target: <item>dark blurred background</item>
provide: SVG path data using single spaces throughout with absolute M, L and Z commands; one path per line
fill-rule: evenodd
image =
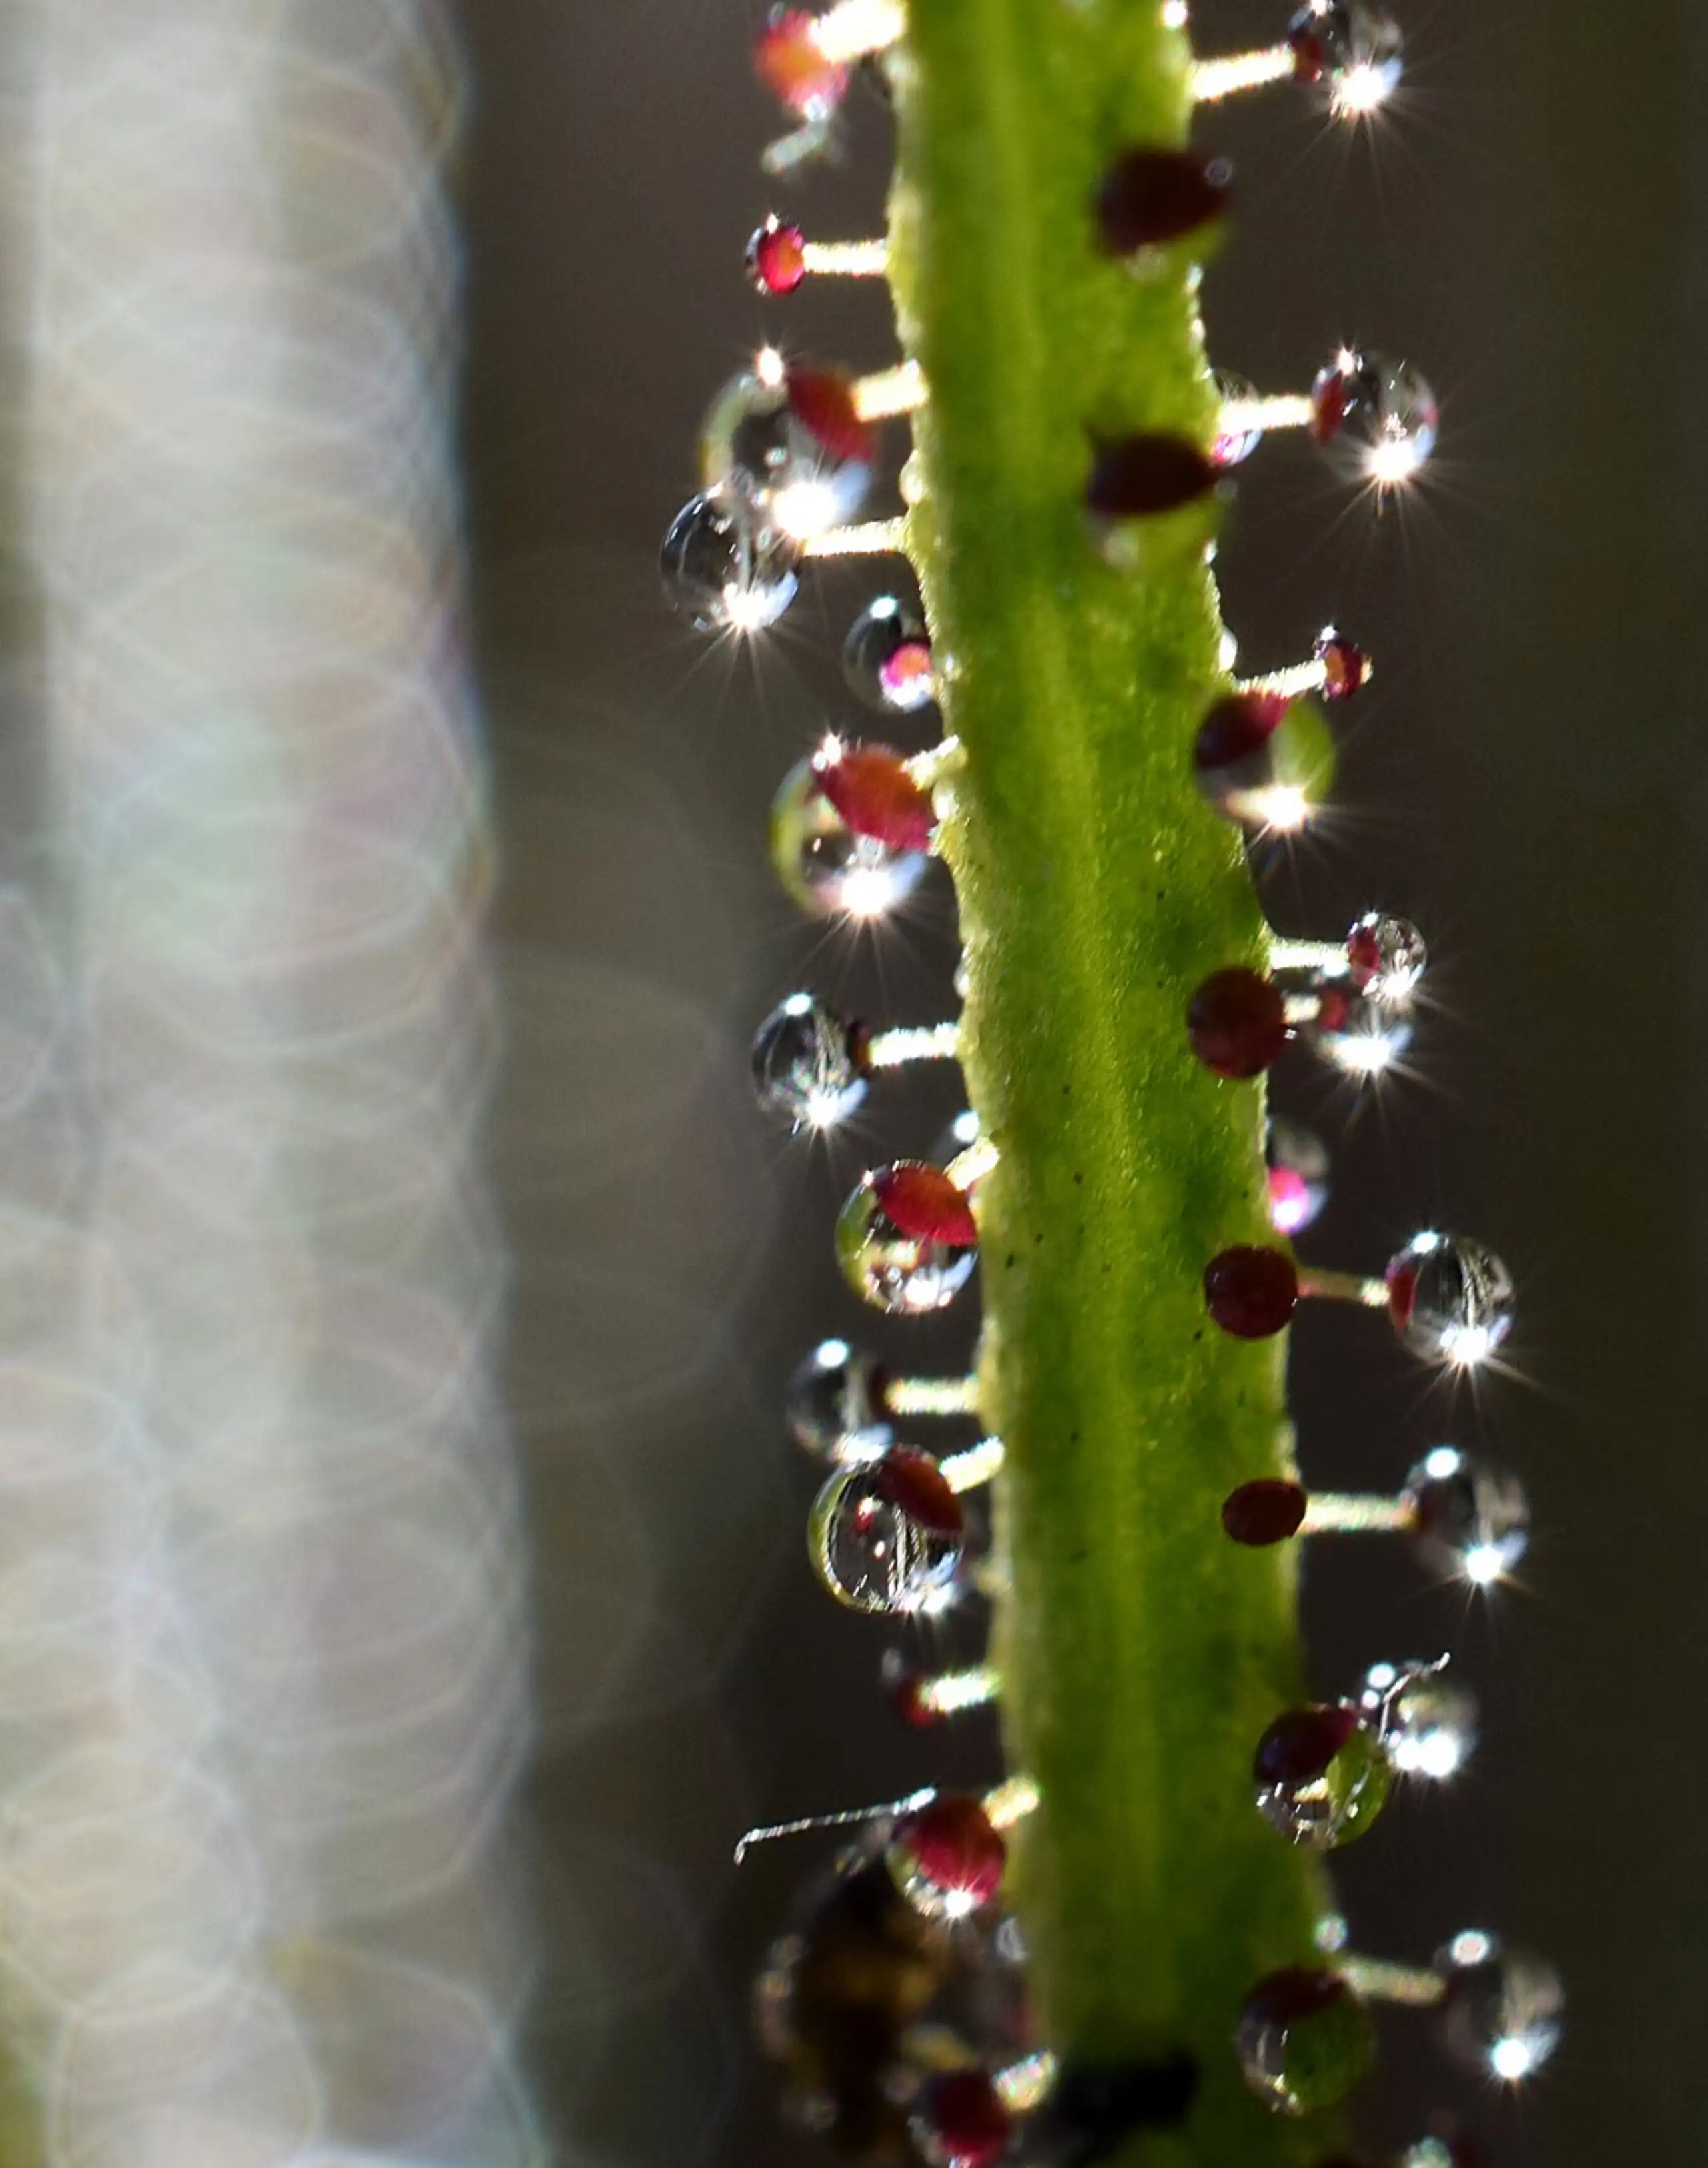
M 1338 1692 L 1375 1656 L 1455 1650 L 1485 1702 L 1485 1749 L 1450 1798 L 1413 1797 L 1338 1871 L 1359 1946 L 1423 1958 L 1453 1928 L 1487 1923 L 1557 1958 L 1572 1994 L 1568 2043 L 1519 2104 L 1472 2099 L 1416 2023 L 1396 2028 L 1365 2117 L 1373 2146 L 1407 2141 L 1437 2102 L 1463 2104 L 1514 2168 L 1693 2157 L 1708 2108 L 1708 1884 L 1697 1803 L 1708 1769 L 1700 1722 L 1704 1080 L 1704 566 L 1708 565 L 1708 13 L 1685 5 L 1407 0 L 1408 82 L 1375 135 L 1333 129 L 1290 86 L 1205 117 L 1202 136 L 1237 159 L 1241 215 L 1205 290 L 1213 354 L 1267 387 L 1297 388 L 1340 339 L 1365 337 L 1423 364 L 1445 401 L 1442 450 L 1422 490 L 1378 519 L 1301 444 L 1274 444 L 1246 471 L 1222 569 L 1226 613 L 1250 669 L 1294 660 L 1331 616 L 1376 651 L 1327 833 L 1265 882 L 1279 927 L 1328 937 L 1377 901 L 1418 917 L 1437 958 L 1415 1076 L 1351 1108 L 1297 1068 L 1280 1093 L 1333 1142 L 1336 1193 L 1307 1254 L 1373 1268 L 1412 1228 L 1439 1219 L 1488 1237 L 1515 1267 L 1524 1305 L 1512 1378 L 1454 1405 L 1344 1318 L 1301 1331 L 1295 1361 L 1303 1464 L 1317 1484 L 1390 1485 L 1423 1446 L 1452 1436 L 1513 1461 L 1530 1485 L 1540 1530 L 1519 1590 L 1469 1610 L 1385 1544 L 1313 1557 L 1308 1606 L 1316 1682 Z M 834 649 L 871 574 L 815 580 L 778 636 L 732 659 L 685 635 L 658 600 L 657 540 L 691 481 L 705 401 L 764 332 L 865 365 L 893 352 L 882 290 L 813 290 L 763 308 L 740 275 L 744 236 L 773 207 L 827 237 L 877 231 L 887 169 L 886 114 L 866 100 L 845 163 L 774 189 L 756 163 L 774 120 L 748 70 L 757 0 L 486 0 L 466 12 L 476 98 L 466 178 L 470 308 L 466 430 L 477 635 L 498 763 L 509 1046 L 496 1141 L 515 1260 L 511 1374 L 532 1478 L 542 1738 L 531 1797 L 546 1958 L 537 1986 L 535 2066 L 565 2158 L 644 2168 L 797 2158 L 748 2044 L 746 1985 L 813 1850 L 779 1847 L 735 1875 L 729 1847 L 745 1823 L 995 1769 L 994 1734 L 976 1717 L 952 1740 L 897 1734 L 875 1691 L 883 1627 L 837 1613 L 811 1585 L 800 1532 L 814 1475 L 780 1433 L 782 1380 L 822 1333 L 854 1332 L 924 1368 L 966 1358 L 972 1322 L 893 1335 L 857 1316 L 830 1260 L 830 1212 L 861 1162 L 858 1141 L 807 1150 L 760 1123 L 744 1075 L 753 1024 L 798 982 L 881 1018 L 930 1018 L 950 1001 L 953 909 L 944 887 L 875 945 L 802 923 L 766 869 L 764 814 L 781 772 L 848 703 Z M 928 1148 L 956 1100 L 943 1080 L 882 1095 L 866 1128 L 889 1150 Z M 1248 0 L 1204 0 L 1194 30 L 1208 52 L 1273 39 L 1283 10 Z

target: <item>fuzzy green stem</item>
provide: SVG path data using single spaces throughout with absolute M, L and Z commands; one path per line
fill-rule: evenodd
M 1230 2042 L 1243 1992 L 1268 1969 L 1306 1958 L 1326 1894 L 1318 1873 L 1258 1820 L 1250 1782 L 1254 1742 L 1301 1683 L 1290 1565 L 1226 1541 L 1217 1508 L 1236 1484 L 1280 1469 L 1287 1448 L 1279 1350 L 1225 1339 L 1203 1314 L 1202 1267 L 1224 1245 L 1274 1239 L 1267 1225 L 1258 1090 L 1216 1081 L 1190 1060 L 1182 1018 L 1193 986 L 1222 964 L 1264 965 L 1264 927 L 1234 835 L 1197 801 L 1189 747 L 1220 676 L 1220 621 L 1204 552 L 1212 519 L 1191 512 L 1155 524 L 1139 571 L 1111 569 L 1088 541 L 1081 509 L 1093 435 L 1165 428 L 1209 444 L 1216 417 L 1184 257 L 1141 277 L 1096 252 L 1088 205 L 1119 149 L 1184 141 L 1189 120 L 1189 49 L 1151 0 L 914 0 L 908 40 L 893 60 L 899 130 L 891 255 L 902 338 L 932 387 L 915 427 L 924 493 L 909 521 L 943 677 L 945 724 L 965 745 L 943 842 L 956 879 L 970 978 L 962 1047 L 973 1102 L 1003 1160 L 979 1193 L 985 1313 L 980 1409 L 1008 1448 L 998 1504 L 1014 1581 L 995 1637 L 1011 1765 L 1038 1779 L 1042 1804 L 1017 1836 L 1016 1886 L 1050 2040 L 1069 2063 L 1193 2053 L 1202 2087 L 1180 2131 L 1138 2146 L 1143 2161 L 1225 2168 L 1317 2158 L 1332 2134 L 1276 2122 L 1242 2088 Z

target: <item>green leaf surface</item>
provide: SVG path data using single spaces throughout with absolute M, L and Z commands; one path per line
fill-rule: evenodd
M 1186 139 L 1189 48 L 1152 0 L 914 0 L 909 37 L 891 62 L 900 135 L 891 240 L 900 330 L 932 387 L 915 433 L 922 493 L 909 522 L 944 682 L 945 724 L 966 746 L 943 837 L 959 895 L 969 975 L 964 1055 L 972 1100 L 1003 1161 L 979 1193 L 985 1315 L 981 1408 L 1010 1448 L 998 1510 L 1014 1581 L 995 1625 L 1011 1765 L 1039 1780 L 1044 1803 L 1018 1835 L 1015 1884 L 1048 2035 L 1068 2058 L 1114 2062 L 1189 2048 L 1202 2065 L 1201 2092 L 1180 2131 L 1135 2142 L 1132 2158 L 1214 2168 L 1312 2160 L 1333 2149 L 1334 2129 L 1276 2120 L 1245 2090 L 1231 2047 L 1242 1995 L 1269 1969 L 1306 1958 L 1327 1894 L 1318 1870 L 1264 1825 L 1253 1804 L 1253 1745 L 1301 1685 L 1290 1554 L 1241 1549 L 1221 1533 L 1218 1506 L 1234 1485 L 1288 1464 L 1280 1346 L 1226 1339 L 1205 1317 L 1200 1275 L 1226 1244 L 1269 1240 L 1258 1087 L 1217 1081 L 1190 1059 L 1182 1017 L 1194 986 L 1221 965 L 1264 962 L 1264 930 L 1235 832 L 1200 804 L 1189 761 L 1195 727 L 1218 690 L 1221 625 L 1205 555 L 1214 511 L 1157 522 L 1137 570 L 1114 570 L 1091 545 L 1080 507 L 1094 436 L 1168 428 L 1209 444 L 1216 412 L 1185 253 L 1135 269 L 1098 253 L 1088 204 L 1118 150 Z

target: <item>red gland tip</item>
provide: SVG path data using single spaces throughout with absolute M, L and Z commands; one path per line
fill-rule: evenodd
M 1323 671 L 1322 698 L 1331 701 L 1351 698 L 1363 687 L 1369 672 L 1368 660 L 1359 646 L 1332 627 L 1325 630 L 1316 643 L 1314 655 Z
M 755 69 L 763 84 L 786 109 L 806 122 L 827 120 L 846 93 L 849 77 L 845 66 L 827 60 L 817 43 L 817 18 L 811 9 L 785 6 L 774 8 L 754 42 Z
M 1237 1487 L 1223 1502 L 1221 1516 L 1223 1530 L 1235 1542 L 1253 1548 L 1268 1547 L 1295 1537 L 1304 1522 L 1308 1501 L 1304 1489 L 1296 1482 L 1278 1479 L 1258 1479 Z
M 989 2076 L 982 2070 L 967 2069 L 940 2073 L 926 2080 L 917 2096 L 911 2119 L 917 2144 L 929 2168 L 992 2168 L 1008 2150 L 1014 2135 L 1014 2119 Z
M 1145 248 L 1177 241 L 1226 215 L 1231 199 L 1231 169 L 1224 159 L 1207 162 L 1187 151 L 1139 147 L 1122 154 L 1108 170 L 1093 199 L 1093 218 L 1100 246 L 1111 256 L 1128 256 Z
M 803 283 L 806 274 L 804 236 L 800 227 L 770 218 L 750 236 L 746 251 L 746 268 L 750 282 L 760 293 L 778 297 L 792 293 Z
M 1344 427 L 1354 396 L 1354 378 L 1337 363 L 1324 368 L 1313 381 L 1311 395 L 1313 416 L 1310 433 L 1319 445 L 1330 445 Z
M 922 1163 L 904 1162 L 879 1170 L 868 1178 L 882 1212 L 901 1234 L 915 1241 L 935 1242 L 966 1248 L 976 1246 L 977 1230 L 970 1202 L 941 1168 Z
M 941 1473 L 939 1463 L 928 1453 L 910 1446 L 891 1447 L 872 1465 L 868 1483 L 870 1491 L 926 1533 L 954 1539 L 965 1532 L 965 1516 L 959 1500 Z
M 928 1892 L 969 1910 L 987 1905 L 997 1894 L 1006 1868 L 1007 1845 L 979 1800 L 971 1794 L 946 1793 L 907 1814 L 897 1823 L 891 1843 L 908 1877 L 923 1884 Z
M 1113 520 L 1159 516 L 1182 508 L 1212 492 L 1221 476 L 1221 470 L 1205 453 L 1184 438 L 1161 433 L 1141 433 L 1104 443 L 1095 452 L 1086 491 L 1086 507 L 1093 516 Z
M 911 1730 L 930 1730 L 943 1726 L 947 1720 L 944 1712 L 933 1705 L 926 1696 L 927 1678 L 898 1649 L 886 1651 L 880 1671 L 881 1690 L 893 1716 Z
M 1244 967 L 1230 967 L 1211 975 L 1194 993 L 1186 1012 L 1187 1031 L 1194 1053 L 1204 1065 L 1226 1079 L 1253 1078 L 1269 1068 L 1287 1044 L 1289 1030 L 1283 997 L 1268 979 Z
M 1356 1712 L 1342 1705 L 1320 1705 L 1287 1711 L 1272 1723 L 1260 1740 L 1253 1761 L 1253 1781 L 1260 1786 L 1289 1788 L 1315 1782 L 1326 1772 L 1359 1728 Z
M 1295 27 L 1288 33 L 1287 42 L 1292 51 L 1294 75 L 1296 80 L 1311 84 L 1321 82 L 1328 67 L 1329 57 L 1327 44 L 1320 34 L 1306 27 Z
M 854 834 L 870 837 L 898 853 L 928 852 L 937 822 L 929 793 L 909 773 L 902 756 L 891 747 L 875 744 L 839 743 L 816 757 L 812 768 L 818 789 Z
M 1211 1318 L 1222 1330 L 1235 1337 L 1253 1340 L 1274 1336 L 1289 1324 L 1299 1298 L 1297 1271 L 1290 1258 L 1274 1248 L 1241 1246 L 1220 1252 L 1205 1268 L 1203 1283 L 1205 1302 Z
M 877 443 L 875 425 L 861 418 L 856 406 L 852 380 L 841 371 L 817 364 L 793 362 L 785 364 L 784 381 L 791 412 L 804 428 L 836 459 L 869 465 L 875 455 Z
M 1415 1306 L 1418 1284 L 1418 1271 L 1415 1265 L 1403 1257 L 1389 1266 L 1385 1276 L 1391 1315 L 1397 1330 L 1403 1332 L 1410 1324 Z

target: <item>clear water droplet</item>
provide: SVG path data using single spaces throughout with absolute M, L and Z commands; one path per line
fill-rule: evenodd
M 1375 2032 L 1368 2011 L 1340 1975 L 1325 1968 L 1292 1967 L 1269 1975 L 1246 1997 L 1234 2041 L 1245 2082 L 1274 2112 L 1299 2117 L 1333 2106 L 1345 2097 L 1369 2070 L 1375 2058 Z
M 863 1102 L 867 1090 L 864 1028 L 843 1018 L 812 995 L 799 991 L 785 999 L 761 1024 L 753 1041 L 751 1068 L 761 1106 L 787 1119 L 795 1129 L 831 1128 L 853 1113 Z
M 795 540 L 805 540 L 856 517 L 872 479 L 870 460 L 833 444 L 807 423 L 786 371 L 748 371 L 732 378 L 713 401 L 702 427 L 700 446 L 701 479 L 707 489 L 724 489 L 749 499 L 761 515 Z
M 1444 1570 L 1460 1575 L 1479 1585 L 1491 1585 L 1506 1577 L 1518 1565 L 1528 1546 L 1531 1516 L 1523 1486 L 1511 1472 L 1467 1455 L 1454 1446 L 1433 1449 L 1408 1475 L 1405 1494 L 1415 1512 L 1418 1542 L 1427 1557 Z
M 1296 72 L 1301 79 L 1326 86 L 1335 112 L 1347 114 L 1372 111 L 1397 88 L 1403 72 L 1403 38 L 1399 24 L 1387 9 L 1368 0 L 1309 0 L 1289 21 L 1285 37 L 1294 53 Z
M 826 797 L 814 755 L 801 762 L 785 778 L 773 804 L 769 825 L 772 862 L 785 886 L 806 910 L 819 915 L 876 918 L 907 896 L 917 885 L 928 861 L 925 853 L 897 849 L 872 837 L 856 834 Z
M 1252 691 L 1223 696 L 1210 707 L 1194 741 L 1194 777 L 1203 801 L 1225 817 L 1247 824 L 1286 829 L 1297 827 L 1326 797 L 1333 782 L 1337 757 L 1333 736 L 1321 708 L 1312 700 Z
M 1325 991 L 1322 1012 L 1301 1028 L 1303 1036 L 1318 1055 L 1351 1077 L 1377 1077 L 1403 1059 L 1412 1045 L 1416 1025 L 1409 1006 L 1368 998 L 1349 997 L 1338 1003 Z
M 1490 1936 L 1461 1936 L 1439 1954 L 1435 1963 L 1447 1985 L 1442 2012 L 1442 2033 L 1451 2053 L 1471 2068 L 1510 2083 L 1523 2080 L 1546 2062 L 1556 2047 L 1562 2031 L 1565 1998 L 1559 1974 L 1544 1960 L 1523 1952 L 1503 1949 Z
M 1379 354 L 1347 352 L 1339 355 L 1320 373 L 1312 387 L 1316 434 L 1325 444 L 1345 435 L 1360 447 L 1368 476 L 1381 486 L 1391 486 L 1403 481 L 1423 465 L 1434 450 L 1439 434 L 1439 407 L 1428 380 L 1412 364 Z
M 919 1315 L 946 1308 L 971 1278 L 976 1261 L 976 1235 L 970 1207 L 941 1169 L 922 1162 L 903 1161 L 871 1172 L 849 1198 L 838 1217 L 835 1236 L 838 1257 L 846 1279 L 864 1300 L 891 1314 Z
M 844 1340 L 832 1338 L 821 1342 L 793 1372 L 785 1393 L 785 1418 L 791 1437 L 805 1450 L 827 1461 L 845 1462 L 875 1458 L 891 1443 L 892 1432 L 884 1404 L 884 1370 L 870 1355 L 854 1348 Z
M 821 1581 L 846 1607 L 873 1614 L 904 1615 L 930 1608 L 947 1597 L 960 1568 L 965 1544 L 965 1515 L 931 1456 L 910 1448 L 893 1447 L 876 1459 L 845 1466 L 830 1477 L 814 1501 L 809 1522 L 809 1553 Z
M 1333 1849 L 1365 1832 L 1380 1815 L 1392 1788 L 1393 1769 L 1377 1735 L 1360 1721 L 1359 1712 L 1343 1704 L 1293 1709 L 1274 1721 L 1259 1742 L 1253 1768 L 1256 1802 L 1266 1821 L 1292 1843 L 1321 1851 Z
M 1411 999 L 1422 979 L 1428 963 L 1428 947 L 1419 929 L 1409 921 L 1391 914 L 1372 911 L 1358 920 L 1349 931 L 1346 943 L 1348 965 L 1354 985 L 1371 999 L 1394 1004 Z
M 1377 1664 L 1367 1672 L 1359 1691 L 1359 1706 L 1366 1723 L 1380 1739 L 1396 1772 L 1442 1781 L 1455 1774 L 1470 1757 L 1477 1737 L 1478 1710 L 1475 1697 L 1450 1675 L 1434 1664 L 1418 1662 L 1402 1665 Z
M 843 672 L 852 691 L 870 708 L 884 714 L 913 714 L 930 704 L 935 697 L 930 639 L 921 615 L 896 597 L 881 597 L 870 603 L 852 624 L 843 646 Z
M 1267 1132 L 1266 1151 L 1269 1170 L 1269 1198 L 1271 1220 L 1279 1231 L 1290 1235 L 1302 1230 L 1316 1220 L 1329 1198 L 1330 1156 L 1321 1139 L 1301 1124 L 1281 1117 L 1272 1117 Z
M 671 607 L 699 630 L 757 632 L 780 619 L 798 592 L 801 552 L 798 545 L 763 519 L 753 505 L 732 492 L 710 490 L 691 498 L 672 522 L 661 548 L 661 572 L 665 596 Z
M 1484 1245 L 1470 1239 L 1431 1230 L 1418 1234 L 1390 1262 L 1386 1275 L 1394 1322 L 1408 1346 L 1422 1356 L 1466 1368 L 1487 1360 L 1505 1342 L 1514 1320 L 1516 1298 L 1510 1277 L 1503 1262 Z

